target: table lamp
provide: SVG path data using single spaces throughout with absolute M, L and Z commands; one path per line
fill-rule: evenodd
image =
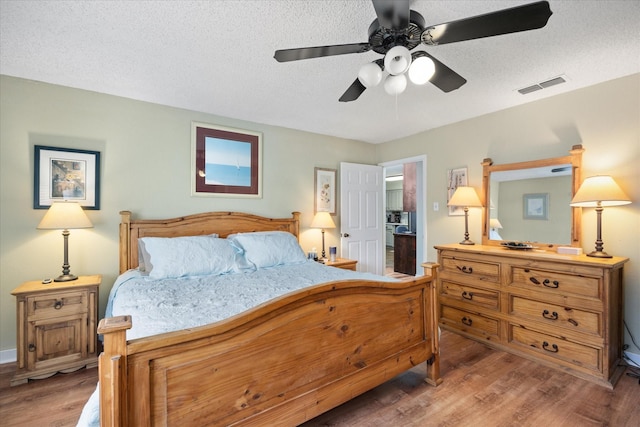
M 602 258 L 611 258 L 612 256 L 603 251 L 603 242 L 601 236 L 601 217 L 604 206 L 616 206 L 630 204 L 631 201 L 612 178 L 609 176 L 600 175 L 591 177 L 585 179 L 571 201 L 569 206 L 576 207 L 595 207 L 597 215 L 597 236 L 595 250 L 586 256 Z
M 314 217 L 311 224 L 311 228 L 320 228 L 322 233 L 322 251 L 321 256 L 323 260 L 326 260 L 325 243 L 325 229 L 334 228 L 336 227 L 334 222 L 331 216 L 328 212 L 318 212 Z
M 456 187 L 456 190 L 446 206 L 462 207 L 464 208 L 465 224 L 465 231 L 464 240 L 460 242 L 460 244 L 467 245 L 474 245 L 475 243 L 469 239 L 468 226 L 468 207 L 482 207 L 482 203 L 480 201 L 476 192 L 473 187 L 463 186 Z
M 62 233 L 64 240 L 64 263 L 62 267 L 62 274 L 53 280 L 57 282 L 62 282 L 76 280 L 78 277 L 70 273 L 70 266 L 68 262 L 68 237 L 70 234 L 69 229 L 89 228 L 93 227 L 91 222 L 78 202 L 65 201 L 53 202 L 47 212 L 38 225 L 36 229 L 63 229 Z

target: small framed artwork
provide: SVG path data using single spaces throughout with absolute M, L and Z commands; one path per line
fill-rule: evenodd
M 536 194 L 523 194 L 523 218 L 533 220 L 548 220 L 548 193 L 540 193 Z
M 192 164 L 191 173 L 192 195 L 201 196 L 262 198 L 262 133 L 192 122 Z
M 336 177 L 337 171 L 334 169 L 328 169 L 315 167 L 315 175 L 314 186 L 315 190 L 314 209 L 314 213 L 321 212 L 328 212 L 332 215 L 336 215 Z
M 467 186 L 467 180 L 468 172 L 466 167 L 462 168 L 452 169 L 447 170 L 447 203 L 449 202 L 456 190 L 460 186 Z M 457 216 L 464 215 L 464 208 L 456 206 L 448 206 L 449 216 Z
M 78 202 L 85 209 L 100 210 L 100 152 L 35 145 L 34 161 L 34 209 L 48 209 L 54 201 L 61 201 L 65 200 Z

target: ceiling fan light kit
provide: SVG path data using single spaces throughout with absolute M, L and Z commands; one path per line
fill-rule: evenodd
M 422 85 L 429 81 L 439 89 L 446 93 L 459 88 L 466 83 L 466 79 L 424 51 L 410 52 L 421 44 L 428 47 L 543 28 L 552 14 L 548 1 L 541 1 L 427 27 L 421 14 L 410 9 L 410 0 L 372 0 L 377 17 L 370 25 L 368 42 L 337 45 L 277 50 L 273 58 L 280 62 L 284 62 L 328 56 L 367 52 L 371 50 L 384 56 L 384 60 L 380 59 L 362 66 L 356 79 L 338 100 L 342 102 L 354 101 L 368 88 L 377 86 L 383 78 L 382 70 L 390 73 L 385 80 L 384 87 L 386 92 L 395 95 L 403 92 L 406 87 L 405 72 L 414 84 Z

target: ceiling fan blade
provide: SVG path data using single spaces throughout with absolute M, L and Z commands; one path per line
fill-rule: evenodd
M 409 0 L 372 0 L 373 5 L 377 15 L 379 24 L 385 28 L 400 31 L 406 30 L 409 26 L 409 21 L 410 7 Z
M 444 64 L 432 56 L 425 52 L 419 52 L 432 59 L 435 66 L 435 72 L 429 81 L 445 93 L 450 92 L 459 88 L 468 81 Z
M 454 21 L 426 28 L 421 36 L 422 42 L 428 45 L 438 45 L 506 34 L 542 28 L 546 25 L 552 13 L 547 1 L 538 2 Z
M 357 53 L 363 53 L 368 51 L 372 48 L 369 43 L 356 43 L 352 44 L 348 44 L 312 47 L 287 49 L 281 50 L 276 50 L 274 57 L 278 62 L 285 62 L 313 58 L 346 54 Z
M 360 82 L 358 78 L 357 78 L 351 85 L 344 93 L 339 99 L 340 102 L 348 102 L 356 100 L 367 88 Z

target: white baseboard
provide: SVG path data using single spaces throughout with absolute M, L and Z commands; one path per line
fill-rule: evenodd
M 10 363 L 18 361 L 17 360 L 17 349 L 10 349 L 6 350 L 0 351 L 0 364 Z
M 640 366 L 640 354 L 633 353 L 628 351 L 625 351 L 625 353 L 626 357 L 632 361 L 631 366 L 635 366 L 636 367 Z M 633 364 L 634 362 L 635 364 L 635 365 Z

